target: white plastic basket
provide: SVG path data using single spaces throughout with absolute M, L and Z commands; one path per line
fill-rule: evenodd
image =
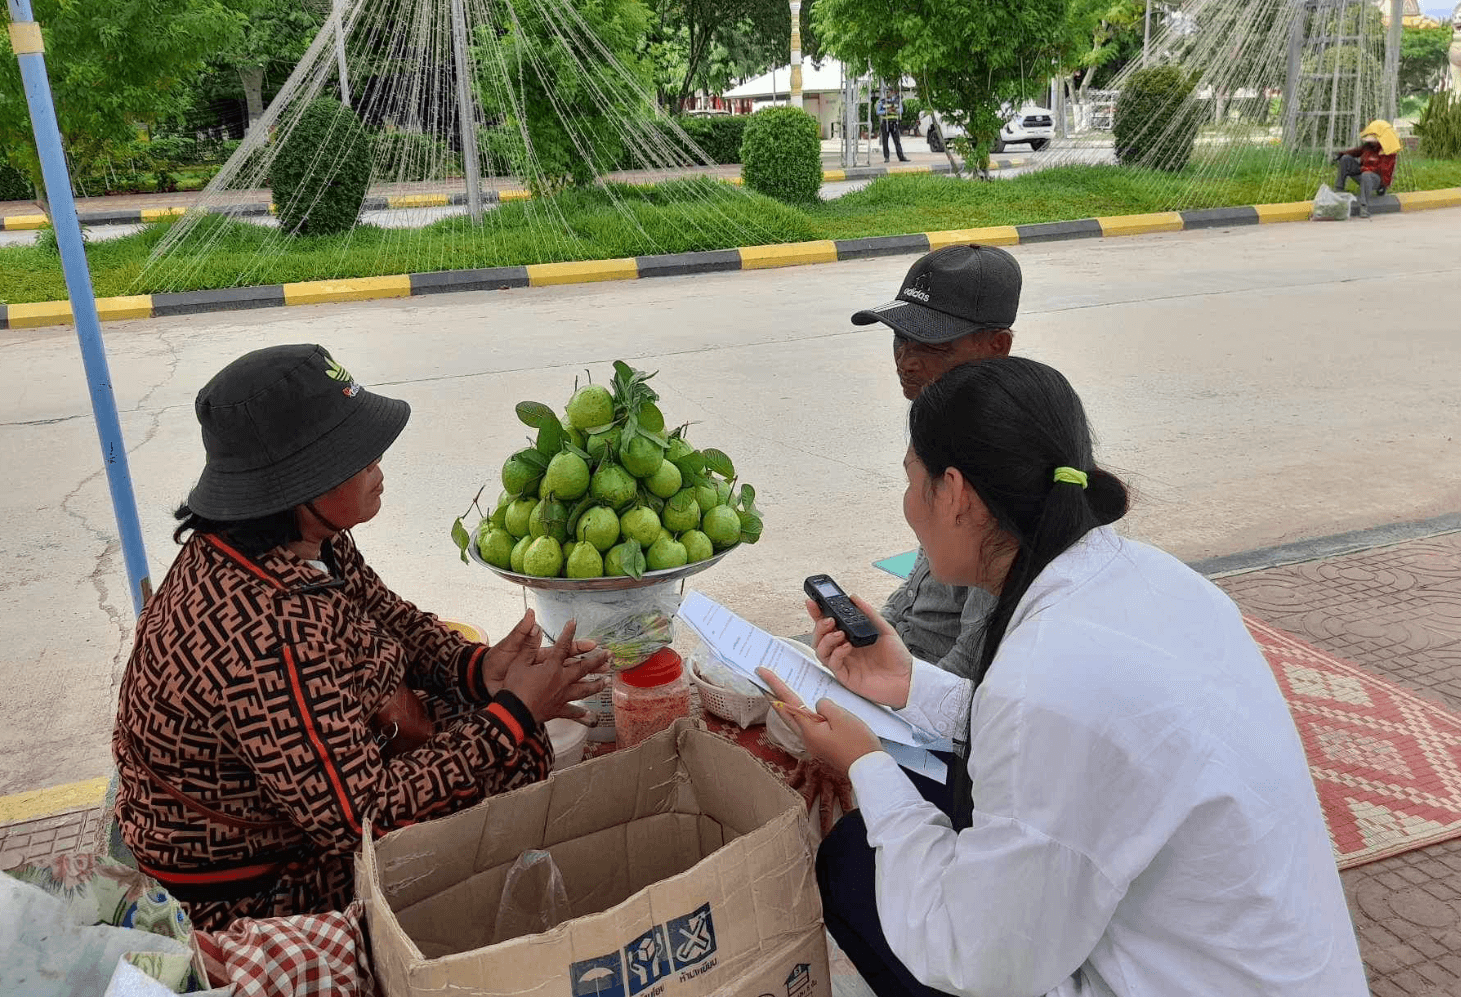
M 713 684 L 700 674 L 699 664 L 707 652 L 701 646 L 690 656 L 690 680 L 698 691 L 702 706 L 707 712 L 736 724 L 743 729 L 765 721 L 769 708 L 769 698 L 764 695 L 750 696 Z

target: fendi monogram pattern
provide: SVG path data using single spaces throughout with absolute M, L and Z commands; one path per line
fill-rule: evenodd
M 352 859 L 367 819 L 381 832 L 472 805 L 486 796 L 542 779 L 551 767 L 551 747 L 531 716 L 509 692 L 491 697 L 480 672 L 487 645 L 473 644 L 391 592 L 365 563 L 349 536 L 335 537 L 332 551 L 340 578 L 337 582 L 288 551 L 276 550 L 253 562 L 215 536 L 192 537 L 139 620 L 136 643 L 122 685 L 113 746 L 119 772 L 117 814 L 124 838 L 142 866 L 188 901 L 197 926 L 216 930 L 238 916 L 263 917 L 341 909 L 351 899 Z M 420 691 L 438 727 L 434 738 L 414 750 L 383 761 L 370 722 L 375 713 L 402 682 Z

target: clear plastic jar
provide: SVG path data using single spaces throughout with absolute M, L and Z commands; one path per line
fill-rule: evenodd
M 617 747 L 624 748 L 635 746 L 656 733 L 668 728 L 676 719 L 691 715 L 690 688 L 679 654 L 669 648 L 662 648 L 638 666 L 615 673 L 612 683 L 612 694 Z

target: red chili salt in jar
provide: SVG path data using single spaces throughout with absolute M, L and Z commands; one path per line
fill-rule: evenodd
M 612 683 L 615 728 L 618 748 L 632 747 L 671 725 L 676 719 L 690 715 L 690 689 L 680 656 L 670 648 L 662 648 L 638 666 L 615 673 Z

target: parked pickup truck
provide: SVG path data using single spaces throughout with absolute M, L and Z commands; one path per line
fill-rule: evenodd
M 1008 145 L 1027 144 L 1032 151 L 1041 151 L 1054 136 L 1054 126 L 1052 112 L 1048 109 L 1029 103 L 1017 112 L 1009 115 L 992 149 L 994 153 L 1004 152 Z M 927 137 L 930 152 L 942 152 L 945 147 L 945 133 L 952 138 L 964 135 L 963 128 L 951 122 L 939 121 L 939 127 L 935 127 L 929 114 L 924 114 L 922 121 Z

